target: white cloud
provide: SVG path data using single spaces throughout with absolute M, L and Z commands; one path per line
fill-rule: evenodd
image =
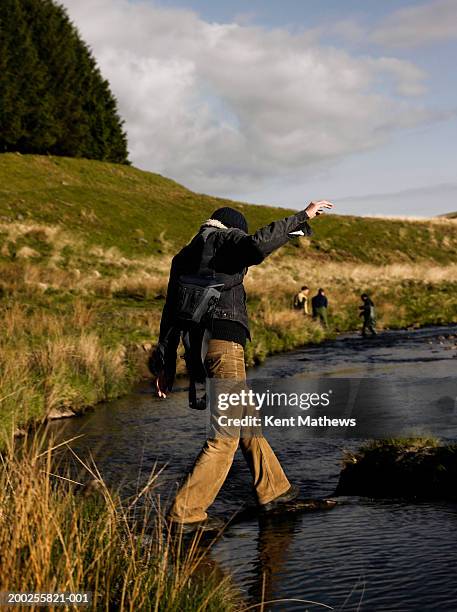
M 374 61 L 375 65 L 372 70 L 384 68 L 385 73 L 391 75 L 395 80 L 395 88 L 398 94 L 402 96 L 418 96 L 425 93 L 426 89 L 424 83 L 425 75 L 423 71 L 410 62 L 390 57 L 382 57 Z
M 396 47 L 408 47 L 437 42 L 457 38 L 457 0 L 435 0 L 424 4 L 414 5 L 398 10 L 391 15 L 373 31 L 371 37 L 374 42 L 382 45 Z
M 391 58 L 356 57 L 338 49 L 319 46 L 311 33 L 295 34 L 279 29 L 272 31 L 250 25 L 207 23 L 192 12 L 178 9 L 164 9 L 145 2 L 130 3 L 126 0 L 63 0 L 70 15 L 93 50 L 103 74 L 109 79 L 126 123 L 132 160 L 136 165 L 172 177 L 197 190 L 222 194 L 246 191 L 248 186 L 293 173 L 305 173 L 315 164 L 327 164 L 348 154 L 380 145 L 396 130 L 414 125 L 431 117 L 426 110 L 408 98 L 422 94 L 425 75 L 412 62 Z

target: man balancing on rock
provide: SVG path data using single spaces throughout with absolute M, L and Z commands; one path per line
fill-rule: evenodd
M 177 349 L 181 336 L 184 342 L 186 364 L 190 372 L 189 404 L 192 408 L 203 409 L 205 401 L 196 397 L 195 382 L 203 382 L 207 378 L 245 380 L 244 346 L 250 335 L 243 280 L 249 266 L 260 264 L 265 258 L 297 235 L 309 235 L 311 231 L 307 222 L 334 205 L 323 200 L 310 203 L 305 210 L 280 220 L 249 234 L 247 222 L 243 214 L 233 208 L 225 207 L 216 210 L 202 226 L 192 240 L 174 257 L 172 262 L 166 300 L 161 319 L 159 342 L 150 359 L 150 368 L 155 376 L 155 385 L 158 396 L 164 398 L 172 388 L 176 367 Z M 240 446 L 251 471 L 258 505 L 261 511 L 277 510 L 280 505 L 294 500 L 299 494 L 298 488 L 290 484 L 273 450 L 263 436 L 211 437 L 207 439 L 191 470 L 177 493 L 168 515 L 172 526 L 181 525 L 186 532 L 198 529 L 213 530 L 222 527 L 220 519 L 208 517 L 207 510 L 214 501 L 229 472 L 236 450 Z

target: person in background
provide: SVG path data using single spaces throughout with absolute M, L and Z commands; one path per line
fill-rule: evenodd
M 374 337 L 377 334 L 375 327 L 376 323 L 376 316 L 374 304 L 370 298 L 366 293 L 361 294 L 362 304 L 359 308 L 360 312 L 359 316 L 363 317 L 362 336 L 366 337 L 368 329 Z
M 328 301 L 323 288 L 319 288 L 318 292 L 312 299 L 312 315 L 314 319 L 319 319 L 324 328 L 328 328 L 328 315 L 327 317 Z
M 309 314 L 308 304 L 309 288 L 306 286 L 302 286 L 300 291 L 294 296 L 294 308 L 297 310 L 303 310 L 305 315 Z

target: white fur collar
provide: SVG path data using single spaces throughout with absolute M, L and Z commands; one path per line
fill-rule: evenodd
M 220 229 L 228 229 L 227 226 L 218 220 L 210 218 L 202 224 L 202 227 L 214 227 Z

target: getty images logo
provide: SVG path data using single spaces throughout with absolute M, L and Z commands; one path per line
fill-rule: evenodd
M 309 410 L 310 408 L 327 407 L 330 405 L 330 399 L 333 389 L 320 393 L 315 392 L 311 393 L 281 392 L 274 392 L 267 390 L 264 392 L 256 392 L 251 389 L 243 389 L 239 391 L 228 393 L 219 393 L 217 397 L 217 403 L 218 409 L 224 411 L 230 408 L 243 407 L 251 407 L 258 411 L 268 407 L 285 407 L 298 408 L 302 410 Z

